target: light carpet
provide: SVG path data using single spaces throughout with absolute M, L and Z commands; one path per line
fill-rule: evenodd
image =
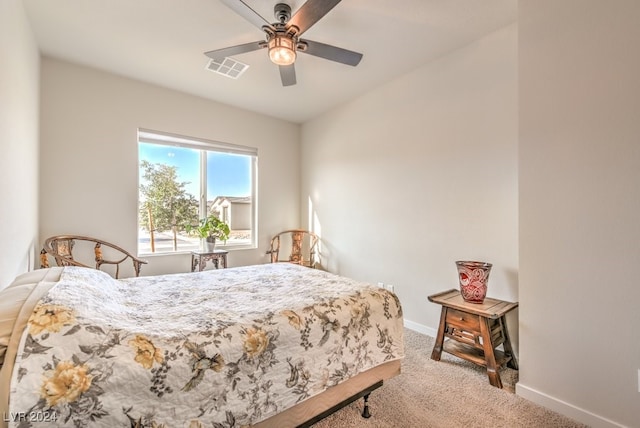
M 504 389 L 499 389 L 490 385 L 485 369 L 451 355 L 443 353 L 439 362 L 430 359 L 435 338 L 405 329 L 405 358 L 402 364 L 402 374 L 385 382 L 383 386 L 370 394 L 369 405 L 372 416 L 369 420 L 361 417 L 363 399 L 358 400 L 314 425 L 314 428 L 370 427 L 417 428 L 466 428 L 471 427 L 538 428 L 555 427 L 576 428 L 585 426 L 516 395 L 514 391 L 519 371 L 507 368 L 499 370 Z

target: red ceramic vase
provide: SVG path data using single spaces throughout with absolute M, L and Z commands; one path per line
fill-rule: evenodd
M 487 288 L 487 284 L 492 265 L 491 263 L 472 261 L 455 261 L 458 273 L 461 294 L 464 300 L 471 303 L 483 303 L 486 296 Z

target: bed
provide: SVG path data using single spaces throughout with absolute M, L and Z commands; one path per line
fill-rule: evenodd
M 385 380 L 398 374 L 404 354 L 402 312 L 397 296 L 386 290 L 319 270 L 286 263 L 277 263 L 191 273 L 132 278 L 117 280 L 98 270 L 72 266 L 43 269 L 20 276 L 0 294 L 0 310 L 13 313 L 0 315 L 0 328 L 12 323 L 11 333 L 0 336 L 0 358 L 5 359 L 0 374 L 0 407 L 5 425 L 22 427 L 37 426 L 43 422 L 57 426 L 216 427 L 282 427 L 309 424 L 355 398 L 367 395 Z

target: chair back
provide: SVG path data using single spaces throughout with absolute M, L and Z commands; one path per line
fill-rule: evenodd
M 47 238 L 40 253 L 40 268 L 49 268 L 49 257 L 53 258 L 58 266 L 70 266 L 93 267 L 96 269 L 102 270 L 103 265 L 109 265 L 114 268 L 109 271 L 115 278 L 119 278 L 120 272 L 120 265 L 130 258 L 135 276 L 139 276 L 142 264 L 146 264 L 147 261 L 140 259 L 122 248 L 116 245 L 100 239 L 85 236 L 75 235 L 58 235 Z
M 270 254 L 272 263 L 281 262 L 287 262 L 294 263 L 309 267 L 315 268 L 318 262 L 316 253 L 319 237 L 312 232 L 300 229 L 282 231 L 277 234 L 271 239 L 270 248 L 267 254 Z

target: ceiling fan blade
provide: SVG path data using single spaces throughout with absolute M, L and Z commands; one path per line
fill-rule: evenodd
M 294 25 L 299 28 L 298 35 L 302 34 L 323 17 L 342 0 L 307 0 L 307 2 L 303 4 L 287 23 L 287 26 Z
M 306 49 L 298 51 L 308 54 L 344 64 L 354 66 L 358 65 L 362 58 L 363 54 L 326 44 L 309 40 L 300 40 L 307 45 Z
M 284 66 L 279 66 L 280 74 L 283 87 L 284 86 L 291 86 L 296 84 L 296 76 L 294 64 Z
M 213 59 L 220 59 L 253 51 L 263 48 L 265 45 L 263 41 L 258 41 L 234 46 L 205 52 L 205 55 Z
M 263 25 L 270 25 L 271 23 L 266 20 L 260 15 L 243 0 L 221 0 L 224 4 L 233 10 L 238 14 L 251 23 L 261 29 Z

